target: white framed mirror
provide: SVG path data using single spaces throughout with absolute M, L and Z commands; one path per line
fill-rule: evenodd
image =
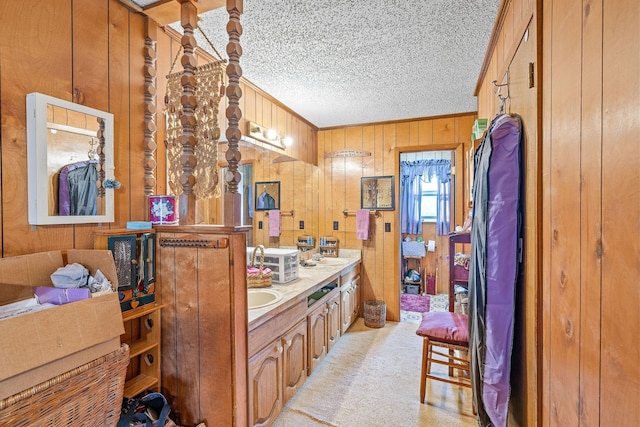
M 112 188 L 105 188 L 105 183 L 114 182 L 114 123 L 112 114 L 39 93 L 29 93 L 26 100 L 27 108 L 28 210 L 28 224 L 37 225 L 91 223 L 114 222 L 114 200 Z

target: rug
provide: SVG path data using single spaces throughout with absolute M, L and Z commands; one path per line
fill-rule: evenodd
M 400 309 L 402 310 L 422 313 L 430 311 L 430 295 L 402 294 L 401 294 L 401 300 Z

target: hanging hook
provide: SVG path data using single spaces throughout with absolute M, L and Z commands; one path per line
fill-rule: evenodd
M 493 80 L 492 83 L 496 89 L 495 88 L 494 92 L 500 101 L 500 104 L 498 114 L 503 114 L 506 102 L 510 98 L 509 89 L 509 69 L 507 69 L 506 76 L 506 83 L 500 84 L 497 83 L 497 80 Z M 506 87 L 506 95 L 502 96 L 502 87 Z

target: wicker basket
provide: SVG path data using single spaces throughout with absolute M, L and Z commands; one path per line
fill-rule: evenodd
M 386 303 L 381 300 L 372 300 L 370 301 L 366 301 L 364 305 L 364 312 L 365 326 L 372 328 L 381 328 L 385 326 L 386 314 Z
M 258 271 L 257 273 L 253 272 L 247 272 L 247 288 L 261 288 L 268 287 L 272 285 L 272 273 L 269 268 L 269 271 L 265 271 L 264 266 L 264 246 L 260 245 L 255 247 L 252 255 L 251 266 L 255 266 L 255 260 L 257 251 L 260 250 L 260 255 Z
M 88 427 L 105 426 L 115 426 L 120 418 L 126 371 L 129 361 L 129 347 L 124 343 L 120 349 L 28 389 L 0 401 L 0 426 L 24 427 L 29 426 L 84 426 Z

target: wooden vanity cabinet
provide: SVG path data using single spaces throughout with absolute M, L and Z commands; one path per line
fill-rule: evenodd
M 279 414 L 285 403 L 292 397 L 307 379 L 307 351 L 308 347 L 307 334 L 307 320 L 305 316 L 306 303 L 302 301 L 295 306 L 249 331 L 249 397 L 249 426 L 269 426 Z M 295 325 L 287 329 L 291 323 Z

